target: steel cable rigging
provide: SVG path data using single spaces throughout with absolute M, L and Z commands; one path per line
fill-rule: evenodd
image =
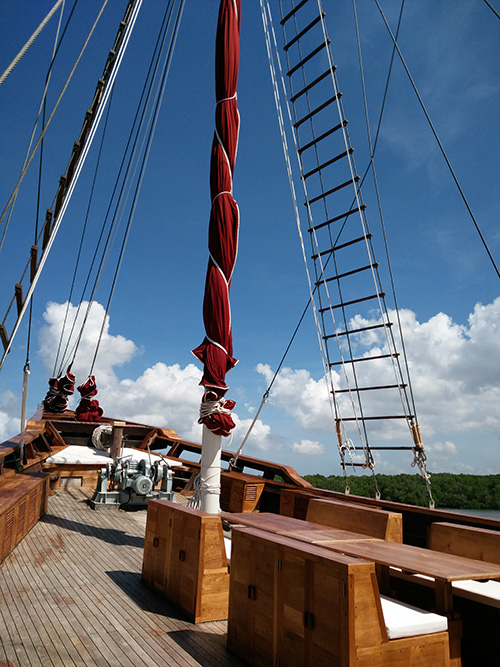
M 64 327 L 59 342 L 59 352 L 64 338 L 66 342 L 63 353 L 55 365 L 56 374 L 62 373 L 64 368 L 74 363 L 93 304 L 120 227 L 128 206 L 127 221 L 114 271 L 111 285 L 101 326 L 88 376 L 92 375 L 128 239 L 143 179 L 151 145 L 164 93 L 184 5 L 185 0 L 181 0 L 176 9 L 176 2 L 173 0 L 167 5 L 145 82 L 132 125 L 101 230 L 69 335 L 65 335 Z M 99 258 L 99 263 L 82 320 L 77 327 L 77 323 L 94 266 Z M 109 229 L 103 247 L 99 253 L 106 225 Z M 129 205 L 128 200 L 131 195 L 133 199 Z M 79 332 L 73 337 L 76 327 Z M 111 216 L 111 220 L 108 227 L 108 220 Z

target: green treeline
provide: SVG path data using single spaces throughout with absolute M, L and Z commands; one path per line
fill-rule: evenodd
M 477 475 L 442 473 L 433 473 L 431 479 L 431 490 L 437 508 L 464 509 L 500 509 L 500 475 Z M 419 474 L 409 474 L 389 475 L 377 474 L 376 478 L 382 499 L 422 506 L 428 506 L 428 496 L 425 482 Z M 351 494 L 374 498 L 375 494 L 374 482 L 371 475 L 361 475 L 357 476 L 347 476 Z M 326 477 L 320 474 L 306 475 L 303 477 L 317 488 L 327 489 L 344 493 L 344 476 L 333 476 Z

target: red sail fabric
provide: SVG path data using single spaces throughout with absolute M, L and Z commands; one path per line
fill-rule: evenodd
M 71 366 L 69 366 L 66 373 L 58 377 L 53 377 L 48 380 L 49 389 L 43 401 L 44 411 L 51 413 L 64 413 L 67 407 L 69 398 L 74 392 L 75 375 L 71 371 Z
M 86 381 L 77 388 L 81 396 L 80 402 L 75 411 L 75 419 L 79 421 L 99 422 L 103 414 L 103 410 L 99 405 L 98 400 L 91 400 L 98 392 L 95 380 L 95 376 L 91 375 Z
M 203 311 L 206 336 L 203 343 L 192 352 L 204 365 L 203 377 L 200 384 L 217 395 L 226 414 L 220 415 L 225 423 L 223 431 L 233 428 L 227 421 L 230 402 L 222 399 L 227 390 L 225 375 L 238 362 L 233 357 L 231 319 L 229 296 L 230 285 L 237 254 L 239 226 L 239 209 L 232 195 L 232 181 L 237 148 L 239 128 L 239 118 L 236 95 L 239 61 L 240 0 L 221 0 L 220 4 L 216 40 L 216 109 L 215 130 L 211 153 L 210 182 L 212 205 L 209 226 L 209 260 L 206 278 Z M 215 432 L 220 426 L 217 413 L 201 420 Z

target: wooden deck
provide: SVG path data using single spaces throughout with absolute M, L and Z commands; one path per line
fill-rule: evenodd
M 193 625 L 141 581 L 141 573 L 146 515 L 145 511 L 91 510 L 86 503 L 86 491 L 78 487 L 58 492 L 49 499 L 48 512 L 6 559 L 0 568 L 0 666 L 67 666 L 71 665 L 124 666 L 202 665 L 206 667 L 242 665 L 241 661 L 226 649 L 226 621 Z

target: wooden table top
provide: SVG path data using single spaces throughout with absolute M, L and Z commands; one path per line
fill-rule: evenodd
M 397 568 L 448 582 L 470 579 L 500 579 L 500 565 L 449 554 L 414 546 L 384 540 L 349 531 L 328 527 L 289 517 L 270 513 L 242 513 L 236 514 L 221 512 L 221 518 L 231 523 L 250 526 L 310 543 L 383 565 Z
M 253 527 L 303 541 L 320 545 L 324 542 L 357 540 L 370 541 L 378 539 L 354 532 L 322 525 L 286 516 L 269 513 L 227 513 L 221 512 L 221 518 L 231 523 Z
M 500 564 L 490 563 L 405 544 L 395 543 L 377 539 L 370 542 L 355 541 L 339 544 L 334 541 L 328 544 L 324 543 L 320 546 L 340 551 L 346 554 L 372 561 L 382 565 L 395 567 L 406 571 L 424 575 L 449 582 L 471 579 L 500 579 Z

